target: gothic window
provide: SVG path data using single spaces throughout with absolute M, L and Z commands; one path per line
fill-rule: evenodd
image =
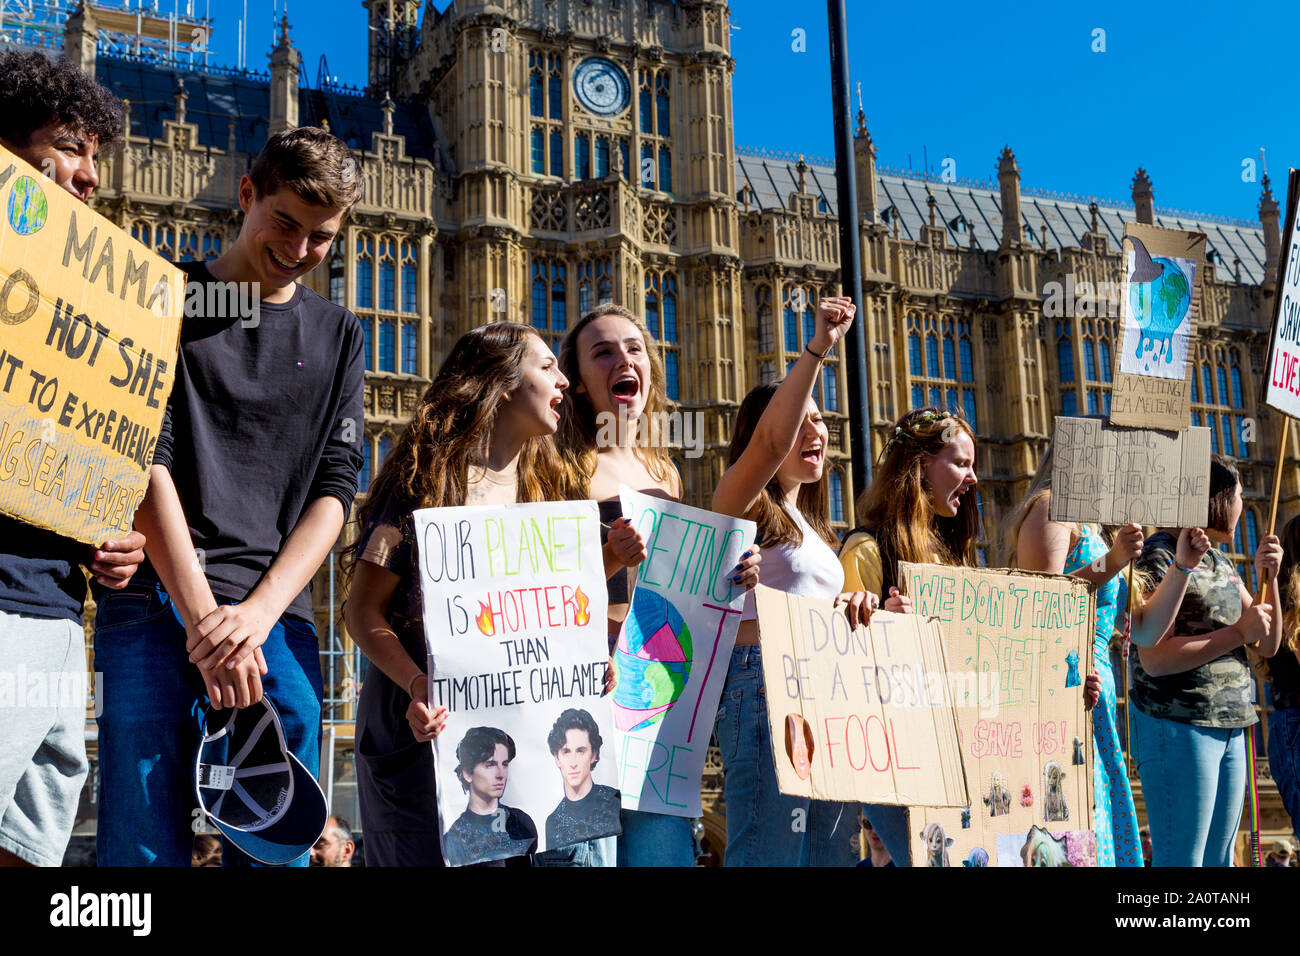
M 840 523 L 844 522 L 843 478 L 838 470 L 832 470 L 829 477 L 830 517 L 833 523 Z
M 1058 322 L 1057 327 L 1057 355 L 1059 371 L 1059 380 L 1062 384 L 1075 382 L 1075 372 L 1073 347 L 1068 328 Z
M 182 230 L 176 261 L 183 262 L 187 262 L 194 261 L 198 256 L 198 238 L 196 234 L 189 230 Z
M 220 256 L 223 244 L 221 235 L 209 232 L 203 235 L 201 243 L 201 249 L 202 259 L 206 261 Z
M 341 244 L 336 243 L 329 263 L 328 276 L 328 289 L 330 301 L 339 305 L 345 305 L 345 265 L 341 249 Z
M 374 308 L 373 270 L 374 238 L 359 236 L 356 242 L 356 276 L 356 304 L 358 308 L 369 309 Z
M 379 309 L 390 311 L 395 310 L 395 242 L 390 238 L 380 239 L 379 248 L 380 262 Z
M 647 270 L 644 280 L 645 323 L 653 338 L 658 341 L 664 364 L 668 397 L 676 402 L 680 397 L 677 315 L 676 308 L 676 283 L 675 274 L 671 272 L 658 273 Z
M 562 119 L 562 87 L 560 67 L 560 57 L 556 54 L 547 54 L 548 76 L 548 95 L 549 119 L 558 121 Z
M 969 320 L 962 319 L 959 324 L 960 338 L 959 348 L 961 361 L 961 373 L 960 378 L 962 382 L 972 383 L 975 381 L 972 344 L 971 343 L 971 324 Z M 968 416 L 972 422 L 974 417 Z
M 404 240 L 401 245 L 402 256 L 401 273 L 401 311 L 414 314 L 418 312 L 418 269 L 416 244 L 408 240 Z
M 563 261 L 538 258 L 532 262 L 531 275 L 530 317 L 533 327 L 539 330 L 548 344 L 554 347 L 567 327 L 566 267 Z
M 596 164 L 595 175 L 598 179 L 606 177 L 610 170 L 610 149 L 609 138 L 599 135 L 596 139 L 595 152 L 595 158 Z
M 665 146 L 661 146 L 659 150 L 659 188 L 662 192 L 672 193 L 672 174 L 670 150 Z
M 542 63 L 542 54 L 534 51 L 529 53 L 529 83 L 530 115 L 536 117 L 544 117 L 544 89 Z
M 657 135 L 667 138 L 670 134 L 669 79 L 667 72 L 661 72 L 656 79 Z
M 1231 361 L 1232 405 L 1238 409 L 1245 410 L 1243 382 L 1238 353 L 1234 348 L 1231 353 Z
M 642 70 L 640 74 L 639 103 L 639 128 L 641 133 L 653 133 L 652 91 L 650 86 L 652 71 Z
M 628 140 L 622 137 L 619 141 L 619 149 L 621 157 L 624 181 L 631 183 L 630 149 Z
M 1113 363 L 1109 340 L 1103 336 L 1098 343 L 1099 350 L 1101 381 L 1108 383 L 1112 382 L 1113 372 Z
M 378 452 L 376 457 L 375 472 L 381 470 L 386 459 L 392 450 L 393 442 L 391 436 L 386 433 L 379 437 L 378 444 Z
M 370 371 L 374 369 L 373 358 L 373 319 L 367 318 L 361 318 L 360 320 L 363 332 L 363 348 L 365 363 L 365 370 Z
M 839 412 L 839 407 L 837 373 L 837 365 L 827 365 L 822 371 L 822 397 L 821 406 L 824 411 L 833 412 Z
M 567 328 L 565 302 L 565 266 L 561 263 L 552 263 L 551 270 L 551 288 L 550 292 L 551 304 L 551 327 L 553 332 L 562 332 Z
M 550 130 L 550 175 L 560 177 L 564 175 L 563 153 L 564 135 L 559 128 Z

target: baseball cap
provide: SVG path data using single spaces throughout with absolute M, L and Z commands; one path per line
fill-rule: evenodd
M 195 761 L 195 788 L 201 810 L 232 844 L 256 861 L 283 866 L 308 852 L 323 832 L 328 817 L 325 797 L 315 778 L 288 749 L 279 715 L 269 698 L 244 709 L 204 710 L 200 723 L 202 738 Z

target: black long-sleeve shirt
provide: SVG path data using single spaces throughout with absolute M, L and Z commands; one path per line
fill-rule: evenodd
M 182 323 L 176 378 L 153 460 L 171 472 L 199 558 L 215 597 L 222 602 L 243 601 L 265 574 L 309 505 L 319 497 L 337 497 L 347 514 L 357 490 L 358 472 L 362 463 L 364 366 L 362 329 L 356 316 L 299 284 L 291 301 L 281 304 L 261 303 L 257 324 L 234 317 L 187 316 Z M 312 622 L 310 583 L 294 600 L 285 613 Z M 182 265 L 192 282 L 216 282 L 203 262 Z M 136 575 L 140 580 L 158 580 L 147 560 Z

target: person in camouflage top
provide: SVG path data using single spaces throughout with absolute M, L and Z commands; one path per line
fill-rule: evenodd
M 1232 866 L 1232 843 L 1243 805 L 1246 774 L 1244 736 L 1258 719 L 1253 706 L 1254 685 L 1244 648 L 1249 644 L 1265 657 L 1275 654 L 1281 638 L 1281 618 L 1268 603 L 1256 606 L 1228 558 L 1218 549 L 1205 549 L 1198 562 L 1183 562 L 1195 537 L 1198 552 L 1204 539 L 1221 544 L 1232 541 L 1242 510 L 1240 481 L 1231 462 L 1215 455 L 1211 462 L 1209 523 L 1203 537 L 1199 530 L 1161 531 L 1147 539 L 1138 567 L 1156 585 L 1172 575 L 1187 582 L 1170 626 L 1155 634 L 1166 619 L 1153 614 L 1152 600 L 1134 624 L 1134 640 L 1140 648 L 1133 666 L 1134 750 L 1150 821 L 1155 866 Z M 1257 573 L 1275 581 L 1283 553 L 1276 535 L 1262 539 L 1254 559 Z

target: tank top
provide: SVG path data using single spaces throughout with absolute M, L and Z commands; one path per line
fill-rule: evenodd
M 800 596 L 826 598 L 836 596 L 843 591 L 844 571 L 835 552 L 807 522 L 797 508 L 791 508 L 783 504 L 787 513 L 802 531 L 802 542 L 797 546 L 787 543 L 771 547 L 763 546 L 759 580 L 766 586 Z M 746 595 L 741 621 L 756 620 L 756 612 L 753 594 L 750 590 Z

